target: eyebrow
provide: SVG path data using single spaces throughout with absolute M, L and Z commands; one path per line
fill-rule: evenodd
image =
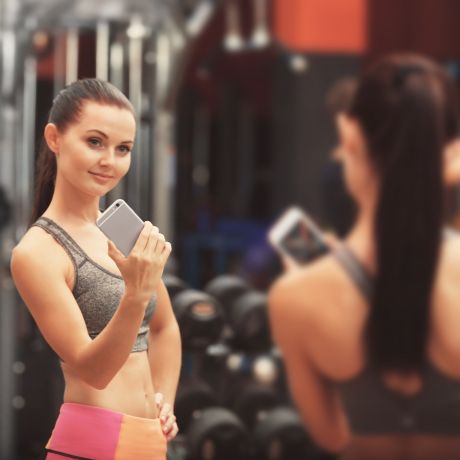
M 108 135 L 103 132 L 97 129 L 90 129 L 92 130 L 87 130 L 87 133 L 91 132 L 95 132 L 97 133 L 106 139 L 108 139 Z M 132 144 L 135 142 L 131 140 L 128 140 L 120 142 L 120 144 Z

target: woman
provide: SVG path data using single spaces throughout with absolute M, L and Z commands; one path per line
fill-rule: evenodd
M 38 159 L 37 192 L 32 225 L 13 251 L 11 263 L 12 274 L 18 290 L 46 340 L 60 358 L 65 381 L 64 403 L 47 447 L 47 459 L 77 458 L 106 459 L 164 459 L 166 455 L 166 442 L 174 437 L 178 430 L 172 410 L 180 367 L 180 335 L 167 292 L 160 277 L 172 247 L 150 222 L 146 223 L 131 253 L 126 258 L 94 224 L 99 215 L 99 199 L 116 186 L 129 169 L 135 134 L 135 120 L 132 106 L 123 94 L 111 84 L 93 78 L 75 82 L 60 92 L 54 101 L 44 133 L 44 143 Z
M 293 397 L 314 440 L 329 452 L 341 453 L 344 459 L 452 460 L 460 457 L 460 344 L 458 330 L 460 322 L 460 237 L 442 232 L 443 206 L 443 154 L 457 142 L 457 115 L 452 84 L 441 68 L 431 61 L 415 55 L 393 55 L 380 60 L 364 74 L 348 113 L 339 116 L 340 156 L 343 163 L 347 188 L 357 204 L 358 214 L 354 225 L 343 243 L 338 243 L 330 253 L 308 265 L 287 273 L 271 287 L 269 301 L 273 334 L 283 353 Z

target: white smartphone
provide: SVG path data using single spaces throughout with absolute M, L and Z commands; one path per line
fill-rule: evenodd
M 300 207 L 292 207 L 287 209 L 271 228 L 268 233 L 268 239 L 272 246 L 281 254 L 297 264 L 305 264 L 328 252 L 330 248 L 318 226 L 313 221 Z
M 122 199 L 118 199 L 108 207 L 97 220 L 96 224 L 107 237 L 114 242 L 118 249 L 127 257 L 135 244 L 144 226 L 144 223 L 131 207 Z

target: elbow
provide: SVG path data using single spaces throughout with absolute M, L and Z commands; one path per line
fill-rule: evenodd
M 317 446 L 328 453 L 332 454 L 337 455 L 341 454 L 347 448 L 349 444 L 352 436 L 348 433 L 338 434 L 329 433 L 325 433 L 325 434 L 313 436 L 313 440 Z
M 84 383 L 90 387 L 98 390 L 102 390 L 106 389 L 112 380 L 113 376 L 109 377 L 103 374 L 100 369 L 95 371 L 95 369 L 91 370 L 85 369 L 84 371 L 80 370 L 80 372 L 77 371 L 78 376 Z
M 92 387 L 97 390 L 105 390 L 107 387 L 109 382 L 106 382 L 99 379 L 93 379 L 95 380 L 88 382 L 89 381 L 85 382 Z

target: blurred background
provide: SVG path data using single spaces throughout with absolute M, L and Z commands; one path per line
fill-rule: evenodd
M 305 209 L 321 227 L 344 236 L 353 218 L 353 206 L 344 190 L 339 165 L 332 160 L 336 137 L 333 114 L 346 107 L 354 79 L 367 61 L 390 51 L 417 51 L 439 60 L 460 83 L 459 1 L 455 0 L 88 0 L 0 0 L 0 460 L 31 460 L 41 458 L 61 402 L 63 384 L 57 359 L 40 335 L 14 287 L 8 270 L 11 250 L 27 229 L 34 187 L 35 158 L 53 97 L 67 84 L 79 78 L 97 77 L 111 81 L 128 95 L 137 112 L 138 131 L 131 169 L 124 182 L 104 199 L 101 208 L 122 197 L 146 220 L 152 220 L 173 244 L 173 256 L 165 277 L 183 336 L 184 360 L 176 408 L 182 433 L 170 447 L 169 458 L 219 460 L 226 458 L 319 459 L 328 457 L 313 446 L 292 405 L 285 384 L 281 356 L 272 345 L 266 315 L 266 290 L 282 268 L 266 241 L 267 229 L 285 208 L 296 203 Z M 454 189 L 449 195 L 449 220 L 455 224 L 459 199 Z

